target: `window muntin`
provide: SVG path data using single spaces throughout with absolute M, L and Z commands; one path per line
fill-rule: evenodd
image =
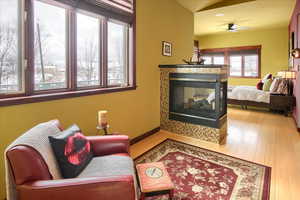
M 63 8 L 38 1 L 34 1 L 34 30 L 34 52 L 35 56 L 34 79 L 34 90 L 45 90 L 65 88 L 67 87 L 67 18 L 67 11 Z
M 79 87 L 100 86 L 100 64 L 101 66 L 100 59 L 100 20 L 99 18 L 77 13 L 77 43 L 77 86 Z
M 21 17 L 23 2 L 19 0 L 1 0 L 0 3 L 0 94 L 18 93 L 23 91 L 23 72 L 22 68 L 23 50 L 23 46 L 22 42 L 23 40 L 22 23 L 20 23 L 22 19 Z
M 128 32 L 128 26 L 124 24 L 118 23 L 112 21 L 108 21 L 107 27 L 108 33 L 108 85 L 123 85 L 127 83 L 127 69 L 128 61 L 127 57 L 128 53 L 128 42 L 127 44 L 128 38 L 127 40 Z

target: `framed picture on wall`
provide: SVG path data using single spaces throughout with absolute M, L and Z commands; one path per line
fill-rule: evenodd
M 163 41 L 162 44 L 162 55 L 165 56 L 172 56 L 172 44 L 169 42 Z

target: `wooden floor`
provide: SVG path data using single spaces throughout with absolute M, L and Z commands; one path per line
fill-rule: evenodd
M 267 112 L 246 110 L 242 110 L 235 108 L 230 108 L 228 112 L 228 135 L 226 144 L 222 145 L 218 145 L 193 139 L 167 132 L 161 131 L 139 142 L 131 147 L 131 153 L 134 158 L 138 156 L 167 138 L 171 138 L 201 147 L 220 152 L 240 158 L 259 163 L 272 167 L 271 190 L 271 200 L 300 200 L 300 136 L 296 129 L 293 119 L 290 117 L 285 117 L 281 115 Z

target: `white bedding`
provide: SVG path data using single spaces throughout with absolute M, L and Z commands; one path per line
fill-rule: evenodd
M 254 86 L 237 86 L 233 88 L 231 92 L 229 90 L 228 93 L 228 97 L 229 99 L 244 100 L 253 101 L 257 102 L 270 103 L 270 92 L 259 90 Z

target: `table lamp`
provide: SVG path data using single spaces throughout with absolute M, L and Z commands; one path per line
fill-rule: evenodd
M 102 130 L 104 131 L 104 135 L 108 135 L 108 130 L 107 130 L 109 127 L 107 119 L 107 113 L 109 113 L 105 110 L 102 110 L 98 112 L 98 124 L 97 128 L 98 130 Z

